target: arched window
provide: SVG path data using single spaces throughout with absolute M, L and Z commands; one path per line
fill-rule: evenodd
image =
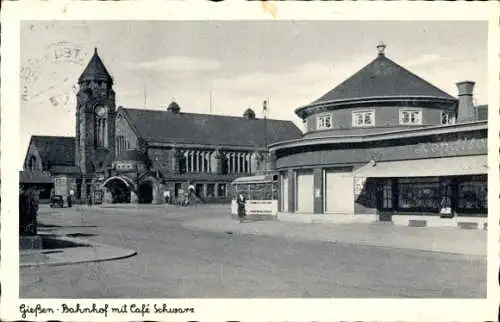
M 32 171 L 40 170 L 38 168 L 37 160 L 35 156 L 31 156 L 29 159 L 28 164 L 28 168 Z

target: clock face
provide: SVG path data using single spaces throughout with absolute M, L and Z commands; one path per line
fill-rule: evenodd
M 106 113 L 106 108 L 103 106 L 97 106 L 96 109 L 96 114 L 99 116 L 104 116 Z

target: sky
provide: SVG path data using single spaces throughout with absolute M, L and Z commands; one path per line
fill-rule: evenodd
M 21 169 L 31 135 L 50 135 L 75 136 L 75 84 L 97 46 L 101 58 L 115 80 L 116 106 L 164 110 L 173 99 L 180 105 L 182 111 L 194 113 L 209 113 L 240 116 L 249 107 L 262 117 L 262 100 L 269 99 L 269 117 L 294 121 L 302 129 L 302 122 L 294 113 L 295 109 L 315 100 L 376 58 L 376 46 L 381 40 L 387 45 L 386 56 L 453 96 L 457 95 L 456 82 L 467 80 L 476 81 L 475 99 L 478 104 L 487 104 L 487 22 L 369 21 L 33 21 L 24 21 L 21 26 L 21 77 L 20 134 L 21 146 L 18 165 Z

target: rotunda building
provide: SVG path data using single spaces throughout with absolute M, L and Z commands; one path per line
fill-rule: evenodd
M 400 220 L 430 222 L 453 218 L 475 218 L 478 225 L 484 224 L 487 211 L 487 121 L 478 118 L 478 108 L 473 103 L 474 81 L 457 82 L 458 97 L 452 96 L 401 66 L 385 55 L 386 45 L 379 43 L 375 59 L 346 80 L 308 105 L 297 108 L 294 113 L 304 121 L 306 130 L 301 138 L 272 144 L 269 148 L 275 157 L 276 170 L 280 173 L 280 216 L 307 216 L 311 220 L 356 221 L 395 221 Z

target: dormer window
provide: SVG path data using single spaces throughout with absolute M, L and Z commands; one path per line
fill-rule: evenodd
M 352 126 L 355 127 L 365 127 L 374 126 L 375 124 L 375 113 L 372 109 L 367 111 L 357 111 L 352 113 Z
M 399 124 L 402 125 L 421 125 L 422 123 L 422 111 L 419 109 L 401 109 L 399 112 Z
M 441 114 L 441 125 L 450 125 L 455 124 L 456 120 L 454 113 L 453 113 L 449 111 L 442 111 Z
M 328 113 L 329 114 L 322 114 L 317 116 L 317 129 L 320 130 L 331 129 L 332 127 L 332 115 Z

